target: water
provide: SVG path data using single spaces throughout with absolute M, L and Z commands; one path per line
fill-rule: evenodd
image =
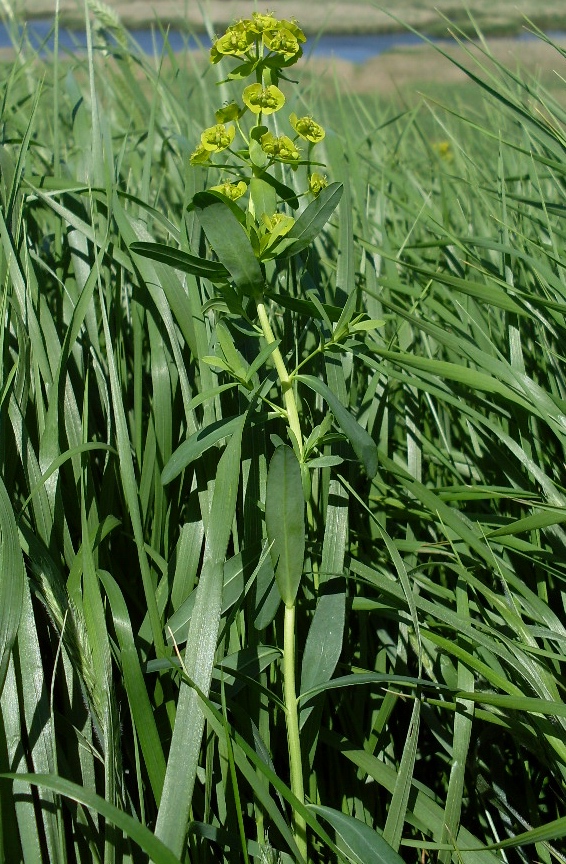
M 337 35 L 329 34 L 309 39 L 305 47 L 305 56 L 332 56 L 355 63 L 362 63 L 384 52 L 397 47 L 405 47 L 422 44 L 422 39 L 409 31 L 391 34 Z M 129 32 L 142 52 L 149 54 L 159 53 L 163 50 L 164 38 L 159 30 L 147 28 L 142 30 L 133 30 Z M 30 39 L 35 46 L 48 51 L 53 50 L 52 20 L 31 21 L 27 26 Z M 207 51 L 210 47 L 210 40 L 204 35 L 196 37 L 171 29 L 168 34 L 169 45 L 175 52 L 187 48 L 195 50 L 201 48 Z M 86 36 L 84 31 L 70 31 L 62 28 L 59 35 L 60 51 L 71 52 L 82 50 L 86 47 Z M 4 24 L 0 22 L 0 48 L 10 47 L 12 43 L 9 33 Z M 519 40 L 537 38 L 525 31 L 514 37 Z M 549 38 L 564 39 L 566 34 L 562 33 L 548 33 Z

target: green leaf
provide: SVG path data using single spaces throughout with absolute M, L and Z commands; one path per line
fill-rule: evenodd
M 265 515 L 267 534 L 271 547 L 271 557 L 274 565 L 276 582 L 283 602 L 288 606 L 293 606 L 302 575 L 305 544 L 305 531 L 304 516 L 305 504 L 302 485 L 300 465 L 292 449 L 286 445 L 280 445 L 275 451 L 269 465 L 267 480 Z
M 309 629 L 302 660 L 300 692 L 307 691 L 312 688 L 329 682 L 338 663 L 342 650 L 345 620 L 346 598 L 342 579 L 337 579 L 343 572 L 348 533 L 348 495 L 338 481 L 333 479 L 330 483 L 323 544 L 322 558 L 319 577 L 321 589 L 314 616 Z M 302 703 L 299 719 L 301 728 L 308 718 L 313 706 Z
M 399 849 L 406 817 L 417 753 L 418 736 L 419 730 L 421 701 L 417 698 L 414 702 L 408 732 L 406 737 L 396 782 L 383 834 L 384 838 L 395 851 Z
M 208 449 L 221 440 L 232 435 L 242 421 L 240 415 L 223 419 L 208 426 L 192 435 L 182 444 L 175 451 L 165 466 L 161 478 L 163 485 L 170 483 L 175 478 L 190 464 L 197 459 Z
M 534 843 L 539 843 L 559 839 L 566 836 L 566 817 L 560 817 L 560 818 L 536 827 L 506 840 L 487 846 L 486 849 L 493 850 L 512 848 Z
M 345 407 L 341 403 L 337 397 L 324 382 L 312 376 L 298 374 L 296 378 L 316 392 L 320 394 L 327 403 L 341 429 L 349 440 L 357 456 L 364 465 L 368 477 L 373 478 L 377 471 L 378 460 L 377 451 L 377 446 L 369 434 L 359 424 Z
M 120 658 L 124 681 L 132 716 L 139 739 L 155 801 L 159 805 L 165 772 L 165 759 L 152 708 L 141 669 L 138 653 L 136 648 L 128 609 L 119 585 L 108 571 L 98 570 L 98 577 L 103 585 L 109 600 L 115 629 L 120 649 Z
M 320 685 L 326 685 L 331 678 L 339 659 L 342 648 L 345 614 L 345 595 L 343 591 L 331 594 L 324 594 L 318 598 L 315 614 L 310 625 L 303 656 L 301 678 L 301 689 L 306 691 Z M 300 716 L 300 727 L 304 725 L 312 709 L 312 705 L 303 705 Z
M 566 521 L 566 508 L 559 510 L 546 510 L 542 512 L 534 513 L 528 516 L 510 523 L 492 531 L 486 535 L 490 538 L 516 534 L 528 531 L 546 528 Z
M 0 644 L 0 694 L 3 687 L 10 655 L 16 636 L 22 612 L 25 574 L 23 558 L 18 538 L 18 532 L 12 506 L 2 479 L 0 477 L 0 575 Z
M 327 689 L 338 689 L 344 687 L 358 686 L 372 684 L 378 685 L 384 689 L 389 685 L 403 685 L 411 689 L 420 688 L 431 688 L 436 691 L 441 690 L 450 690 L 447 686 L 435 683 L 416 677 L 393 674 L 365 672 L 358 672 L 334 678 L 324 683 L 315 685 L 306 690 L 302 691 L 298 698 L 298 702 L 304 702 Z
M 244 550 L 225 562 L 223 570 L 223 587 L 222 614 L 238 601 L 244 590 L 246 581 L 251 574 L 259 556 L 259 550 L 252 554 Z M 166 625 L 167 640 L 171 645 L 174 641 L 178 646 L 186 641 L 197 592 L 193 591 L 169 619 Z
M 320 312 L 316 305 L 312 302 L 289 296 L 267 291 L 266 296 L 283 307 L 316 320 L 323 320 Z M 339 307 L 322 304 L 322 307 L 326 313 L 330 321 L 335 322 L 339 320 L 342 311 Z
M 128 814 L 114 806 L 92 791 L 56 775 L 44 774 L 1 774 L 1 779 L 24 781 L 42 788 L 48 789 L 71 800 L 79 803 L 97 812 L 106 820 L 121 830 L 142 850 L 148 855 L 154 864 L 179 864 L 179 858 L 145 826 Z
M 318 468 L 331 467 L 343 464 L 344 461 L 340 456 L 328 455 L 313 458 L 308 460 L 305 464 L 310 468 Z
M 346 853 L 353 864 L 403 864 L 403 860 L 393 848 L 374 830 L 363 822 L 330 807 L 311 804 L 307 807 L 329 822 L 342 842 L 339 846 Z
M 278 253 L 278 257 L 282 258 L 291 257 L 309 246 L 320 233 L 339 203 L 343 192 L 343 187 L 341 183 L 332 183 L 322 191 L 318 197 L 306 207 L 285 239 L 284 244 L 289 244 Z
M 279 201 L 287 204 L 294 210 L 298 209 L 299 203 L 296 192 L 295 191 L 278 180 L 267 172 L 263 174 L 261 179 L 266 183 L 273 187 L 278 197 Z
M 244 418 L 239 418 L 240 422 L 218 464 L 207 532 L 202 571 L 196 591 L 196 598 L 191 618 L 185 656 L 185 666 L 188 677 L 204 695 L 208 695 L 216 651 L 221 614 L 224 560 L 235 513 L 240 469 L 241 443 Z M 167 765 L 162 797 L 154 833 L 181 858 L 183 854 L 204 726 L 204 717 L 200 697 L 194 687 L 182 683 Z
M 265 346 L 254 359 L 246 373 L 246 381 L 250 382 L 253 376 L 261 367 L 278 347 L 280 343 L 280 339 L 275 339 L 275 341 L 266 345 Z
M 195 256 L 178 249 L 172 248 L 164 244 L 145 242 L 134 242 L 129 247 L 132 252 L 173 267 L 178 270 L 195 275 L 202 278 L 206 278 L 213 282 L 226 282 L 230 278 L 227 270 L 222 264 Z
M 255 215 L 257 221 L 259 222 L 263 214 L 271 216 L 277 211 L 277 198 L 275 189 L 262 178 L 253 177 L 250 181 L 249 187 Z
M 260 631 L 265 629 L 273 620 L 281 603 L 281 597 L 276 584 L 273 563 L 269 551 L 259 567 L 255 584 L 254 625 L 256 629 Z
M 223 320 L 219 320 L 216 325 L 216 335 L 221 349 L 228 364 L 228 368 L 232 370 L 240 379 L 246 377 L 247 364 L 236 348 L 231 332 Z
M 193 196 L 195 214 L 212 248 L 238 288 L 243 294 L 252 296 L 262 293 L 265 285 L 265 277 L 253 250 L 250 240 L 244 228 L 235 214 L 226 202 L 209 192 L 203 192 Z

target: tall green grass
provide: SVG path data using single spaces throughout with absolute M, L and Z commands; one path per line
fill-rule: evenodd
M 324 382 L 378 444 L 378 474 L 370 481 L 318 392 L 300 389 L 301 419 L 324 432 L 312 468 L 305 569 L 297 605 L 297 678 L 305 804 L 291 793 L 282 688 L 283 613 L 273 582 L 265 525 L 267 466 L 285 426 L 261 415 L 241 432 L 248 399 L 208 357 L 222 357 L 220 317 L 246 365 L 258 352 L 257 333 L 214 302 L 211 284 L 130 252 L 135 241 L 158 241 L 183 250 L 201 248 L 202 236 L 186 205 L 207 180 L 188 160 L 213 105 L 230 95 L 187 56 L 140 57 L 118 26 L 119 45 L 109 48 L 95 33 L 86 56 L 39 56 L 26 45 L 3 73 L 0 157 L 0 686 L 0 855 L 5 862 L 288 862 L 299 859 L 293 813 L 306 823 L 310 862 L 521 862 L 565 860 L 566 705 L 564 701 L 566 519 L 565 230 L 566 143 L 564 107 L 538 83 L 495 63 L 486 45 L 465 64 L 483 101 L 480 112 L 453 103 L 403 110 L 338 94 L 324 145 L 330 178 L 345 184 L 340 210 L 314 248 L 278 277 L 285 305 L 272 308 L 272 325 L 290 369 L 314 355 L 300 371 Z M 382 329 L 353 332 L 343 352 L 316 353 L 350 297 L 355 310 L 387 321 Z M 175 477 L 173 455 L 189 438 L 193 457 Z M 311 88 L 300 107 L 320 116 L 326 105 Z M 265 396 L 276 398 L 269 360 L 259 370 Z M 190 751 L 171 747 L 176 723 L 183 724 Z

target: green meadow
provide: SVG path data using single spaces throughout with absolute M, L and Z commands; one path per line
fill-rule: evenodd
M 566 52 L 539 33 L 552 55 L 550 76 L 499 60 L 486 40 L 451 59 L 434 49 L 447 74 L 459 63 L 467 85 L 434 84 L 426 96 L 356 92 L 307 65 L 235 68 L 231 54 L 212 65 L 190 53 L 141 56 L 122 25 L 99 11 L 90 21 L 87 52 L 37 54 L 27 42 L 0 70 L 0 863 L 5 864 L 433 864 L 566 862 L 566 355 L 566 113 L 563 94 Z

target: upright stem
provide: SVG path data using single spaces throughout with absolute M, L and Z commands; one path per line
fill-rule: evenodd
M 285 606 L 284 627 L 283 663 L 284 685 L 284 700 L 286 708 L 286 720 L 291 779 L 291 791 L 304 804 L 304 790 L 299 727 L 295 678 L 295 606 Z M 307 861 L 306 823 L 303 817 L 294 810 L 293 815 L 293 827 L 296 842 L 302 857 Z
M 273 359 L 280 381 L 286 410 L 289 427 L 291 429 L 297 440 L 300 456 L 303 452 L 303 444 L 301 428 L 294 391 L 293 390 L 292 380 L 289 375 L 279 348 L 276 348 L 271 355 Z M 260 323 L 264 336 L 269 345 L 276 341 L 269 320 L 263 299 L 256 299 L 256 304 Z
M 295 676 L 295 605 L 289 607 L 285 605 L 283 659 L 283 684 L 291 784 L 291 790 L 301 803 L 304 803 L 304 790 Z M 303 442 L 301 428 L 293 386 L 280 351 L 277 347 L 271 355 L 280 381 L 287 415 L 288 424 L 297 441 L 300 457 L 303 452 Z M 293 815 L 293 831 L 301 858 L 307 861 L 306 821 L 294 810 Z M 273 344 L 276 340 L 271 327 L 263 299 L 256 300 L 259 321 L 265 338 L 268 344 Z

